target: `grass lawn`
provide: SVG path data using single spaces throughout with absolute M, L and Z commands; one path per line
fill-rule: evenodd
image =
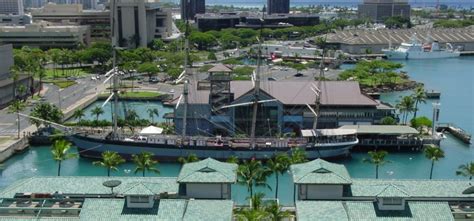
M 157 92 L 147 91 L 142 91 L 138 92 L 130 92 L 120 93 L 119 97 L 124 98 L 155 98 L 161 95 L 161 94 Z M 109 93 L 105 93 L 101 95 L 107 97 L 109 96 Z
M 13 139 L 10 137 L 0 137 L 0 145 L 5 143 Z
M 45 80 L 44 83 L 51 83 L 61 88 L 61 89 L 69 87 L 77 83 L 75 81 L 65 80 Z
M 46 76 L 43 78 L 46 79 L 62 78 L 67 77 L 81 77 L 89 74 L 82 69 L 80 68 L 73 68 L 65 69 L 64 71 L 59 68 L 55 69 L 46 69 Z

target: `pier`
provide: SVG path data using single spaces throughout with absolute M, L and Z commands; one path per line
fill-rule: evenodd
M 467 144 L 471 144 L 471 134 L 470 134 L 461 128 L 451 123 L 439 123 L 436 129 L 437 132 L 441 132 L 446 131 L 450 133 L 455 137 L 463 142 Z

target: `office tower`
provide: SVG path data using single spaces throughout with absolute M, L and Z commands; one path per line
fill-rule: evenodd
M 267 14 L 288 14 L 290 10 L 290 0 L 267 0 Z
M 386 19 L 390 17 L 396 16 L 400 16 L 406 18 L 410 18 L 410 12 L 411 8 L 407 0 L 364 0 L 362 4 L 359 4 L 358 9 L 358 14 L 360 18 L 368 18 L 375 22 L 382 22 Z
M 0 0 L 0 14 L 13 15 L 22 15 L 24 14 L 23 1 L 24 0 Z
M 191 19 L 191 20 L 195 19 L 196 14 L 204 14 L 205 12 L 205 0 L 181 0 L 181 17 L 184 19 Z M 186 8 L 186 13 L 185 11 Z

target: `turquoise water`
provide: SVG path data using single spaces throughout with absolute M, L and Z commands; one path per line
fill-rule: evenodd
M 146 110 L 151 109 L 155 108 L 159 110 L 159 117 L 154 116 L 154 122 L 164 122 L 165 120 L 163 117 L 165 113 L 173 112 L 173 109 L 170 107 L 163 106 L 161 102 L 153 101 L 147 101 L 149 102 L 141 101 L 118 101 L 118 110 L 119 117 L 123 118 L 125 114 L 124 114 L 126 110 L 135 110 L 141 119 L 147 119 L 151 121 L 151 118 Z M 91 110 L 96 107 L 101 107 L 105 101 L 97 101 L 89 105 L 85 110 L 85 115 L 84 119 L 89 120 L 95 120 L 96 116 L 91 114 Z M 99 116 L 99 120 L 106 120 L 111 121 L 112 106 L 112 102 L 108 102 L 103 108 L 105 113 Z
M 440 121 L 454 123 L 471 133 L 474 133 L 474 124 L 472 111 L 474 107 L 474 57 L 460 57 L 462 58 L 425 61 L 403 61 L 406 70 L 412 78 L 425 83 L 426 88 L 442 91 Z M 9 159 L 4 165 L 4 169 L 0 171 L 0 188 L 6 186 L 19 179 L 34 176 L 54 176 L 56 172 L 56 163 L 51 159 L 48 147 L 34 147 Z M 380 168 L 380 177 L 386 179 L 423 179 L 428 178 L 430 161 L 426 159 L 422 153 L 390 153 L 388 158 L 391 162 Z M 446 157 L 435 164 L 434 179 L 456 179 L 455 171 L 459 165 L 474 160 L 474 148 L 464 144 L 448 135 L 448 139 L 442 141 L 442 147 L 445 151 Z M 63 162 L 62 174 L 69 176 L 99 176 L 106 175 L 105 169 L 92 165 L 92 160 L 79 158 Z M 366 153 L 353 153 L 351 159 L 334 161 L 346 165 L 352 177 L 361 178 L 368 178 L 375 176 L 374 166 L 361 162 L 366 157 Z M 284 204 L 291 205 L 293 197 L 293 187 L 290 175 L 286 174 L 280 178 L 279 200 Z M 179 164 L 162 163 L 158 166 L 161 171 L 160 176 L 177 176 L 180 168 Z M 153 103 L 129 102 L 120 106 L 125 106 L 138 108 L 139 115 L 143 117 L 148 116 L 146 113 L 147 105 L 156 105 L 161 108 L 160 104 Z M 237 203 L 244 203 L 247 195 L 245 186 L 233 185 L 233 196 Z M 114 176 L 133 176 L 133 164 L 128 163 L 121 166 L 118 171 L 113 173 Z M 398 92 L 383 95 L 382 99 L 387 102 L 395 103 L 400 97 L 410 92 Z M 431 116 L 431 101 L 421 105 L 419 115 Z M 258 188 L 257 191 L 263 191 L 269 198 L 275 196 L 271 190 Z M 274 177 L 272 176 L 267 179 L 270 185 L 274 189 Z M 161 114 L 167 112 L 167 108 L 159 110 Z

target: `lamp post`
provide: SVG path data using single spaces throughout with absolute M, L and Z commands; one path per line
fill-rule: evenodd
M 58 105 L 60 110 L 62 110 L 61 99 L 61 89 L 59 89 L 58 92 Z
M 432 103 L 433 107 L 432 125 L 432 137 L 435 138 L 437 137 L 436 132 L 436 124 L 438 120 L 439 116 L 439 113 L 441 104 L 438 102 L 434 103 Z

